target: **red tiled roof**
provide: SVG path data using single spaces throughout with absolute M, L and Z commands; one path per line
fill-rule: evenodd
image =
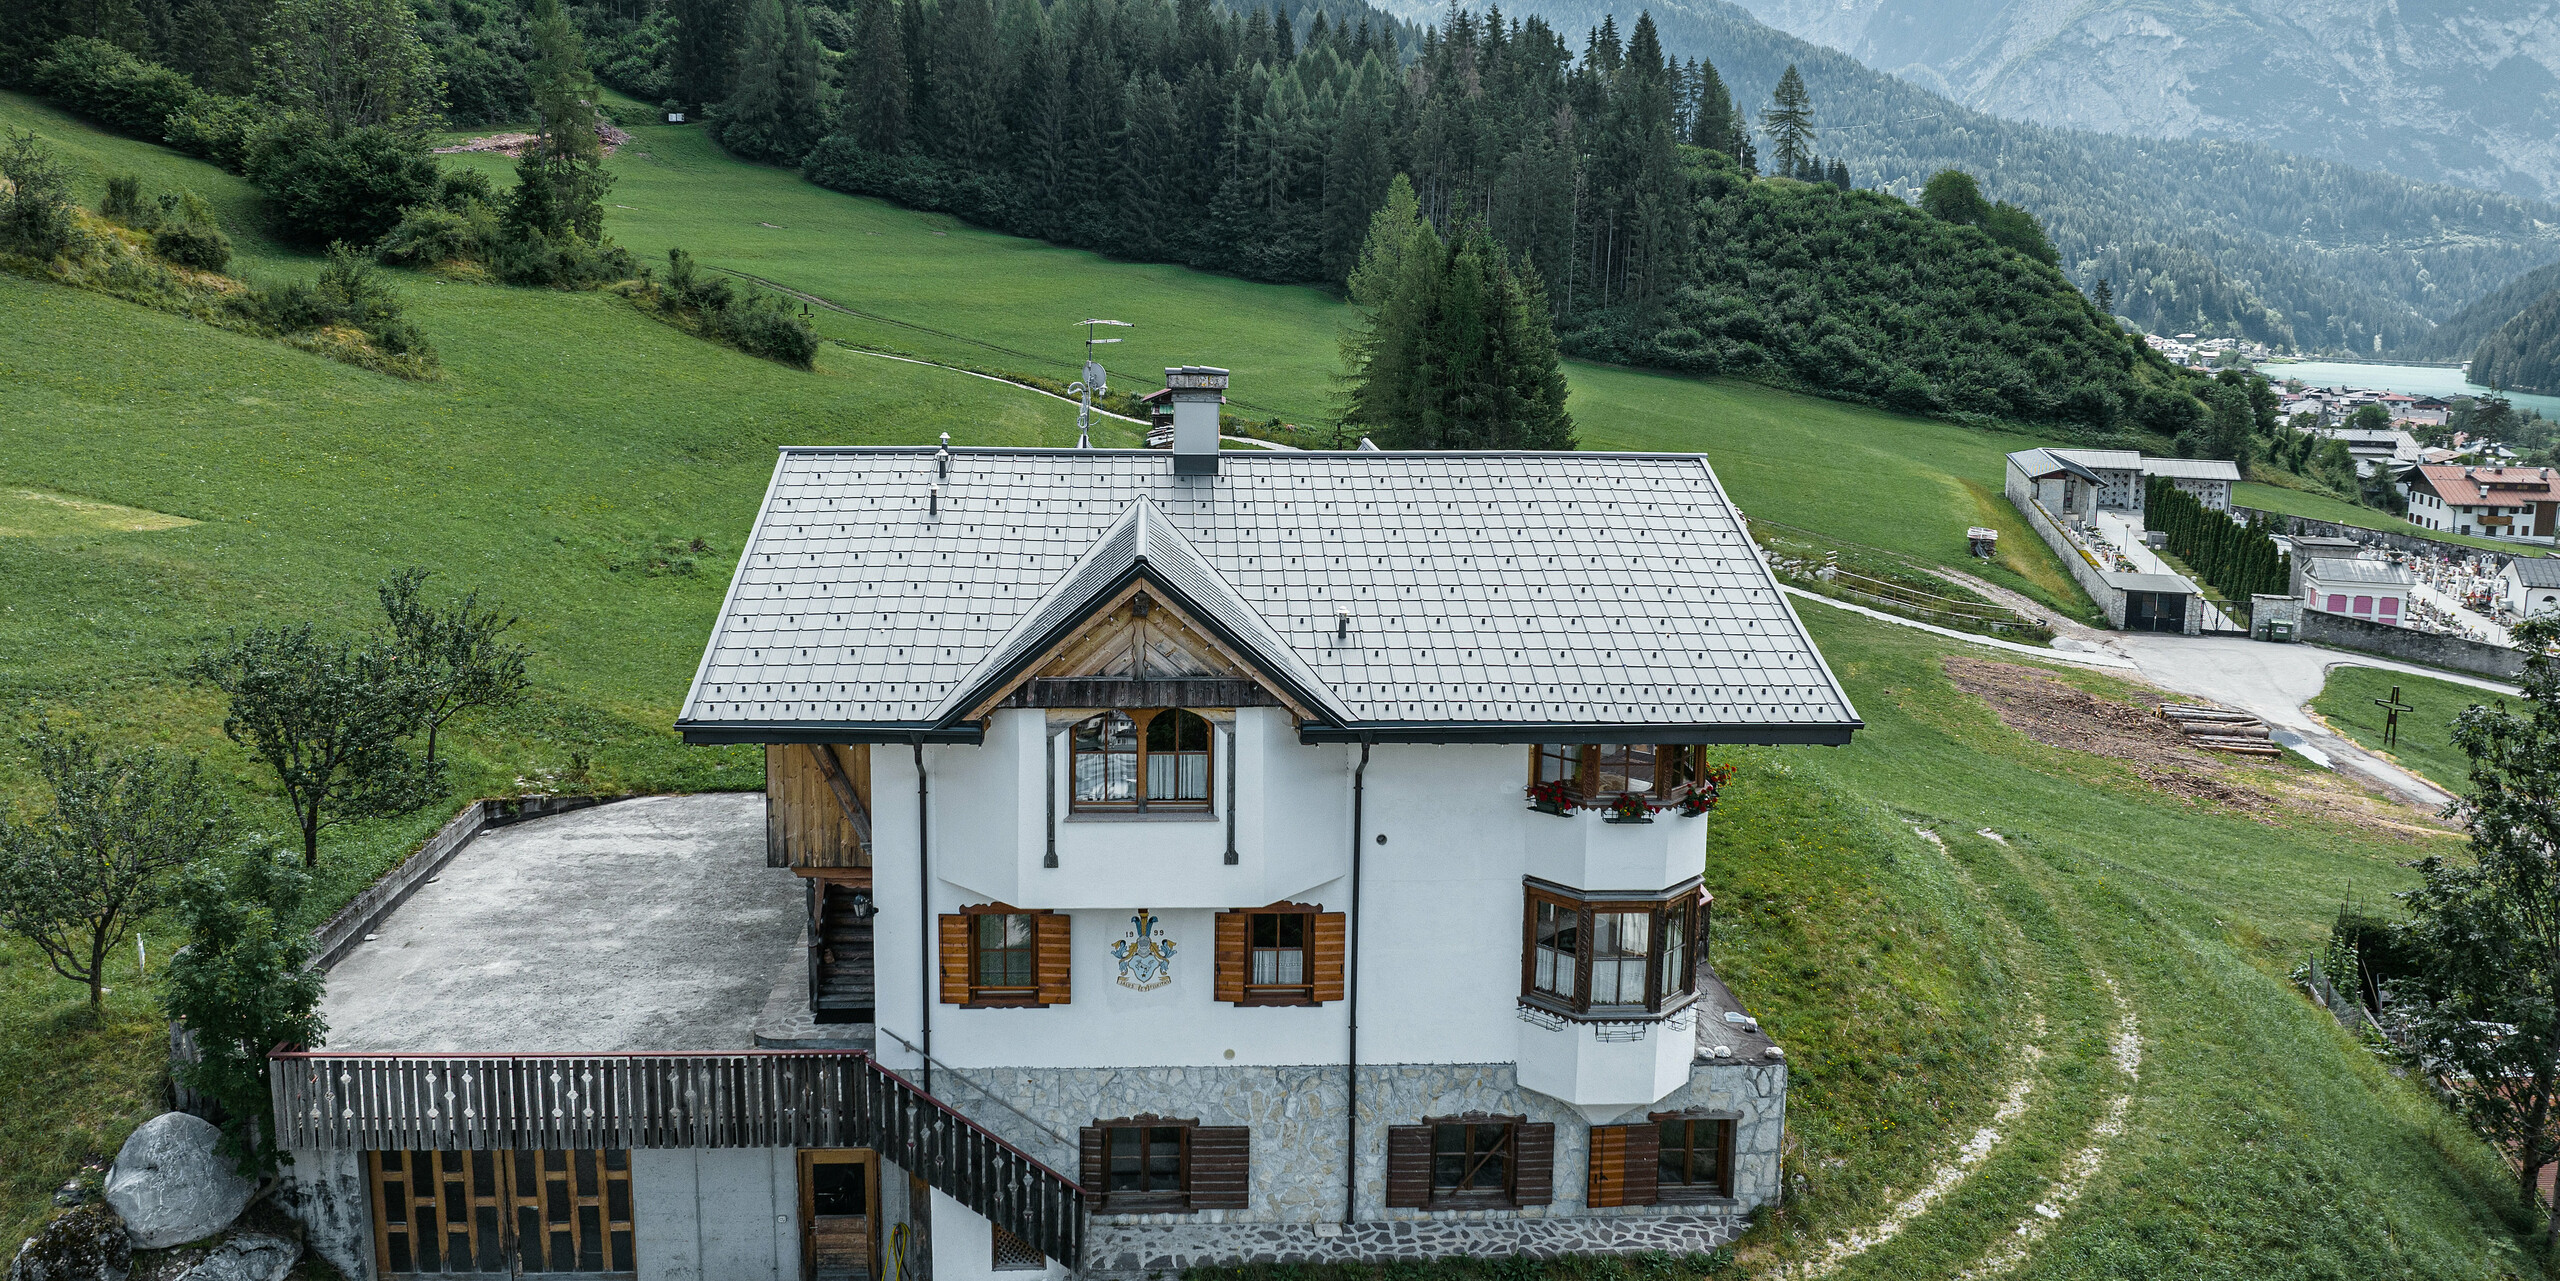
M 2431 464 L 2415 468 L 2427 484 L 2444 502 L 2454 505 L 2520 505 L 2527 502 L 2560 500 L 2560 472 L 2548 467 L 2468 467 L 2452 464 Z

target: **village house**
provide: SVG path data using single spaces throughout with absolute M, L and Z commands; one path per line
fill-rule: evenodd
M 2314 434 L 2344 442 L 2360 476 L 2372 475 L 2377 467 L 2393 475 L 2421 460 L 2420 444 L 2411 433 L 2402 428 L 2374 429 L 2324 427 L 2314 429 Z
M 1704 847 L 1728 746 L 1846 744 L 1861 722 L 1699 455 L 1218 451 L 1224 369 L 1170 369 L 1173 450 L 796 448 L 783 451 L 677 725 L 689 743 L 761 746 L 768 768 L 760 865 L 694 863 L 689 893 L 724 922 L 645 966 L 617 950 L 602 968 L 649 976 L 640 997 L 708 1011 L 681 1036 L 644 1007 L 576 1047 L 541 1042 L 543 1021 L 586 1027 L 631 997 L 566 972 L 467 1046 L 402 1016 L 440 966 L 366 942 L 330 996 L 355 1045 L 279 1056 L 275 1111 L 315 1246 L 356 1279 L 469 1271 L 527 1250 L 582 1271 L 692 1281 L 1177 1275 L 1186 1266 L 1250 1258 L 1315 1261 L 1712 1249 L 1777 1197 L 1788 1079 L 1784 1052 L 1716 973 Z M 770 928 L 782 884 L 797 942 L 749 1039 L 736 1002 L 686 987 L 739 981 L 738 938 Z M 634 933 L 689 910 L 619 886 L 604 892 Z
M 2500 572 L 2502 603 L 2516 614 L 2527 617 L 2560 611 L 2560 558 L 2544 557 L 2517 557 L 2509 560 Z
M 2399 474 L 2408 499 L 2407 520 L 2431 530 L 2492 538 L 2551 539 L 2560 528 L 2560 474 L 2548 467 L 2483 467 L 2448 464 L 2420 464 Z

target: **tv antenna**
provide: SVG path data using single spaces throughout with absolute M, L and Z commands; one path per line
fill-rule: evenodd
M 1098 345 L 1122 342 L 1120 338 L 1096 337 L 1095 326 L 1133 327 L 1133 323 L 1107 319 L 1089 318 L 1075 323 L 1086 329 L 1085 343 L 1086 351 L 1081 380 L 1069 386 L 1068 391 L 1081 395 L 1081 403 L 1078 420 L 1079 434 L 1077 449 L 1091 449 L 1089 431 L 1094 395 L 1107 392 L 1107 380 L 1105 370 L 1098 360 L 1095 349 Z

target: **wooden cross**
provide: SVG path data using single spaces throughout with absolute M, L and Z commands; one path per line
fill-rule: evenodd
M 2400 713 L 2415 709 L 2401 701 L 2401 687 L 2393 686 L 2389 698 L 2371 700 L 2375 705 L 2386 709 L 2387 715 L 2384 730 L 2384 742 L 2386 747 L 2396 747 L 2398 724 Z

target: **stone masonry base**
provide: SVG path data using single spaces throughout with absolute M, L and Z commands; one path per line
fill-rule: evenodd
M 1138 1281 L 1151 1276 L 1174 1278 L 1185 1268 L 1215 1264 L 1365 1262 L 1461 1257 L 1500 1258 L 1517 1254 L 1544 1257 L 1578 1254 L 1686 1253 L 1707 1251 L 1732 1240 L 1744 1226 L 1742 1215 L 1722 1214 L 1444 1221 L 1191 1225 L 1094 1223 L 1088 1233 L 1087 1266 L 1076 1275 L 1113 1281 Z

